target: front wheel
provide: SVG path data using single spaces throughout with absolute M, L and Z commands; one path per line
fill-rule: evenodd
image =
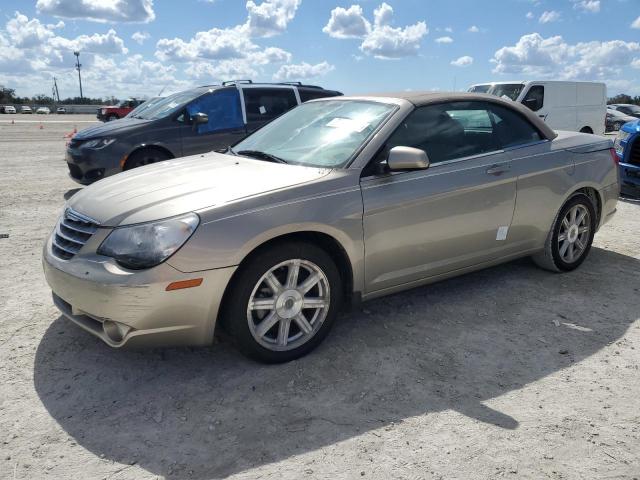
M 315 348 L 326 336 L 336 318 L 342 299 L 342 287 L 341 278 L 335 263 L 325 251 L 312 244 L 292 242 L 274 246 L 257 254 L 240 267 L 227 298 L 223 315 L 223 325 L 235 340 L 240 350 L 249 357 L 268 363 L 282 363 L 301 357 Z
M 167 152 L 158 148 L 149 148 L 149 147 L 137 151 L 130 155 L 125 164 L 124 170 L 128 170 L 150 164 L 170 159 L 171 157 Z
M 556 272 L 564 272 L 574 270 L 584 261 L 590 250 L 597 225 L 595 208 L 590 198 L 584 194 L 576 194 L 567 201 L 560 211 L 549 234 L 543 251 L 533 257 L 536 264 L 541 267 Z

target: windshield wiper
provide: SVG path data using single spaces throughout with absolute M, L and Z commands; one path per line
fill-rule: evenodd
M 288 164 L 286 163 L 288 162 L 281 158 L 263 151 L 253 150 L 242 150 L 234 153 L 232 149 L 231 151 L 235 154 L 269 161 L 276 163 Z

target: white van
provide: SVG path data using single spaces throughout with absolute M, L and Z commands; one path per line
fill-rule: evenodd
M 539 115 L 553 130 L 562 130 L 577 131 L 585 133 L 604 134 L 606 118 L 606 87 L 605 83 L 558 81 L 524 81 L 522 82 L 496 82 L 472 85 L 468 91 L 478 93 L 486 93 L 509 98 L 514 101 L 524 104 Z

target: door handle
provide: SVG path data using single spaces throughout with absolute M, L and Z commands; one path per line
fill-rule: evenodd
M 509 171 L 510 169 L 509 165 L 502 164 L 500 165 L 493 165 L 486 170 L 486 173 L 490 175 L 500 175 Z

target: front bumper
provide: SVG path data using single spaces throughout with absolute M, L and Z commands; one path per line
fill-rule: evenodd
M 208 345 L 212 343 L 217 316 L 225 289 L 236 268 L 232 267 L 186 274 L 165 263 L 151 269 L 139 271 L 126 270 L 118 266 L 112 259 L 94 254 L 78 254 L 70 260 L 62 260 L 52 254 L 50 238 L 44 246 L 43 263 L 45 277 L 53 293 L 54 302 L 64 316 L 113 347 Z M 168 283 L 202 277 L 203 283 L 198 287 L 179 290 L 165 291 Z
M 88 185 L 108 176 L 113 175 L 122 171 L 120 163 L 125 154 L 124 152 L 120 152 L 116 149 L 107 147 L 102 149 L 73 148 L 67 147 L 65 158 L 69 171 L 69 176 L 76 182 L 84 185 Z
M 634 197 L 640 197 L 640 165 L 635 165 L 621 162 L 619 165 L 621 188 L 621 194 Z

